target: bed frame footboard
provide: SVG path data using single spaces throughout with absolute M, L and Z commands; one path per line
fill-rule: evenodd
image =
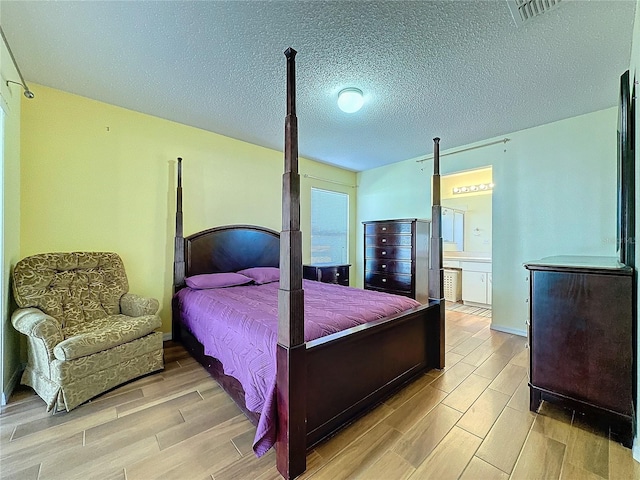
M 298 349 L 292 349 L 288 360 L 299 373 L 295 379 L 289 379 L 289 383 L 303 382 L 306 386 L 306 431 L 305 451 L 333 434 L 346 424 L 364 414 L 408 383 L 434 368 L 439 368 L 440 318 L 440 305 L 432 303 L 371 323 L 352 328 L 305 344 L 306 369 L 303 373 L 296 369 Z M 258 424 L 260 414 L 247 410 L 244 401 L 244 390 L 236 379 L 224 374 L 222 366 L 218 360 L 204 354 L 204 348 L 188 330 L 182 329 L 179 334 L 181 342 L 193 357 L 200 362 L 222 388 L 226 391 L 254 425 Z M 293 424 L 305 424 L 304 419 Z M 278 354 L 283 355 L 287 352 L 283 350 Z
M 366 412 L 405 384 L 429 370 L 437 367 L 430 352 L 437 351 L 439 342 L 439 305 L 424 305 L 409 312 L 386 318 L 381 321 L 367 324 L 307 343 L 307 449 L 316 444 L 356 417 Z

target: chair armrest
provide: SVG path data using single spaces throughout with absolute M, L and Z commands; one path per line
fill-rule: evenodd
M 59 321 L 36 308 L 23 308 L 15 310 L 11 318 L 12 324 L 18 331 L 30 337 L 38 338 L 43 340 L 49 352 L 52 352 L 54 347 L 64 339 L 61 323 Z
M 129 293 L 125 293 L 120 300 L 120 307 L 122 314 L 133 317 L 138 317 L 146 315 L 155 315 L 159 309 L 159 304 L 158 300 Z

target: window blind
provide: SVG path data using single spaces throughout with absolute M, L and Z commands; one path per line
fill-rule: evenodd
M 320 189 L 312 187 L 311 192 L 311 263 L 333 263 L 344 264 L 348 263 L 348 225 L 349 199 L 347 194 Z

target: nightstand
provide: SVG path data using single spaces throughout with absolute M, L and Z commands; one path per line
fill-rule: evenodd
M 317 263 L 318 264 L 303 265 L 303 279 L 318 281 L 325 283 L 331 283 L 345 286 L 349 286 L 349 270 L 350 264 L 339 264 Z

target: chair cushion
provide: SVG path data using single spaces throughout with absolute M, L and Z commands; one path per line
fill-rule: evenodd
M 119 299 L 128 291 L 128 284 L 123 262 L 117 254 L 106 252 L 72 252 L 70 253 L 49 253 L 30 256 L 18 262 L 13 273 L 13 286 L 15 299 L 20 307 L 34 307 L 59 320 L 66 327 L 120 313 Z
M 130 317 L 123 315 L 114 315 L 63 329 L 65 339 L 53 348 L 55 357 L 60 360 L 70 360 L 93 354 L 134 340 L 150 333 L 161 326 L 160 316 L 150 315 L 138 317 Z
M 101 372 L 109 372 L 120 364 L 126 364 L 137 358 L 145 355 L 153 351 L 162 351 L 163 345 L 162 332 L 153 332 L 138 339 L 94 354 L 69 361 L 62 361 L 55 358 L 51 363 L 51 380 L 60 385 L 67 385 L 80 381 L 87 376 Z

